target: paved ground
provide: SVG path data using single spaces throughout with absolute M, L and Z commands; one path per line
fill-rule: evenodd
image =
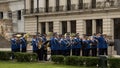
M 11 48 L 0 48 L 0 51 L 11 51 Z

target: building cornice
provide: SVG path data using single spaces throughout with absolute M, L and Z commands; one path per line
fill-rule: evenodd
M 28 14 L 24 14 L 24 18 L 25 17 L 37 16 L 44 17 L 57 16 L 63 16 L 70 15 L 74 15 L 87 14 L 100 13 L 105 13 L 112 12 L 116 12 L 120 11 L 120 9 L 116 8 L 110 8 L 112 9 L 108 8 L 110 9 L 89 9 L 85 10 L 71 11 L 60 12 L 56 12 L 42 13 L 36 13 Z
M 21 1 L 23 0 L 0 0 L 0 3 L 7 3 L 12 2 Z

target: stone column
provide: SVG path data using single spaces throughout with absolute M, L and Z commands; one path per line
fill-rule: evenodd
M 107 34 L 108 35 L 113 36 L 113 19 L 108 18 L 104 18 L 106 19 L 103 19 L 103 34 Z
M 86 25 L 84 20 L 77 20 L 76 25 L 76 32 L 79 33 L 81 34 L 79 35 L 86 34 Z
M 92 33 L 96 33 L 96 20 L 92 20 Z
M 71 22 L 69 21 L 67 21 L 67 32 L 71 32 Z
M 41 33 L 41 23 L 39 23 L 38 31 Z
M 45 23 L 46 29 L 46 35 L 49 31 L 49 23 L 47 22 Z
M 60 27 L 61 29 L 60 22 L 58 21 L 54 21 L 53 26 L 53 32 L 57 32 L 58 34 L 62 32 L 59 30 L 61 30 Z

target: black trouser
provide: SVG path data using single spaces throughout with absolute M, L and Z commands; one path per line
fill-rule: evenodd
M 58 55 L 59 51 L 57 50 L 51 50 L 51 55 Z
M 82 56 L 90 56 L 90 49 L 87 49 L 83 48 L 82 51 Z
M 108 50 L 109 49 L 105 48 L 103 50 L 104 55 L 108 55 Z
M 20 48 L 17 48 L 17 52 L 20 52 Z
M 75 49 L 76 48 L 72 49 L 72 55 L 75 56 L 76 55 L 75 52 L 76 52 Z
M 67 50 L 62 50 L 62 54 L 63 56 L 67 56 Z
M 44 49 L 42 48 L 40 49 L 38 49 L 38 58 L 39 60 L 43 60 Z
M 97 56 L 97 48 L 92 48 L 92 56 Z
M 75 48 L 74 51 L 74 55 L 76 56 L 80 56 L 80 48 Z
M 43 53 L 43 58 L 46 62 L 47 60 L 47 50 L 44 50 Z
M 66 52 L 66 56 L 70 56 L 70 49 L 67 49 Z
M 15 57 L 14 53 L 17 52 L 17 49 L 12 49 L 12 59 L 16 58 Z
M 86 56 L 86 49 L 84 48 L 82 48 L 82 56 Z
M 103 48 L 99 48 L 99 55 L 104 55 L 104 49 Z
M 86 56 L 90 56 L 90 49 L 86 49 Z
M 39 55 L 38 54 L 38 50 L 32 50 L 34 51 L 32 52 L 37 54 L 37 58 L 36 59 L 40 58 L 38 57 Z
M 22 52 L 26 52 L 26 48 L 22 48 Z

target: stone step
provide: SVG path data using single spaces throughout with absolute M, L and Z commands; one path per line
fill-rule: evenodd
M 4 37 L 0 35 L 0 48 L 10 48 L 10 42 L 4 38 Z

